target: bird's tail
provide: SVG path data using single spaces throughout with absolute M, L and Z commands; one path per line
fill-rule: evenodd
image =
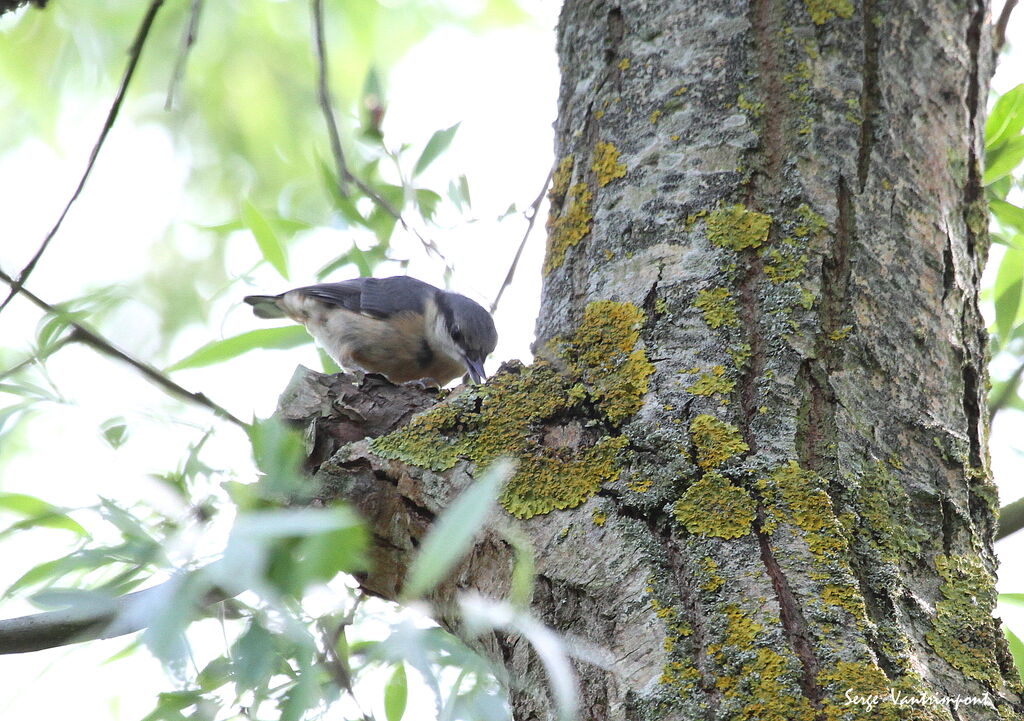
M 254 314 L 258 317 L 263 318 L 285 318 L 286 314 L 277 303 L 279 296 L 259 295 L 251 295 L 244 298 L 244 302 L 252 306 Z

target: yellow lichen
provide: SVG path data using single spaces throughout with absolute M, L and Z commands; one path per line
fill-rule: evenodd
M 618 68 L 623 71 L 629 69 L 631 62 L 629 58 L 625 57 L 620 60 L 618 64 Z
M 645 318 L 644 313 L 633 304 L 608 301 L 594 301 L 585 308 L 583 320 L 572 340 L 562 346 L 559 353 L 588 388 L 590 397 L 613 424 L 637 412 L 648 389 L 648 378 L 655 370 L 648 361 L 644 349 L 636 347 Z
M 769 261 L 764 268 L 765 274 L 772 283 L 780 283 L 794 280 L 802 274 L 808 259 L 804 253 L 797 256 L 785 255 L 777 248 L 771 248 L 767 253 Z
M 699 290 L 693 305 L 702 311 L 704 320 L 709 327 L 716 329 L 722 326 L 735 326 L 739 324 L 736 309 L 736 304 L 725 287 L 717 287 L 710 290 Z
M 607 519 L 607 514 L 603 510 L 599 509 L 595 509 L 592 513 L 592 520 L 594 524 L 600 527 L 606 523 Z
M 569 189 L 568 204 L 557 213 L 553 204 L 547 226 L 549 231 L 547 251 L 544 266 L 544 274 L 549 273 L 562 265 L 568 249 L 578 244 L 591 230 L 592 214 L 590 208 L 592 195 L 586 183 L 577 183 Z
M 718 574 L 718 564 L 710 557 L 703 558 L 704 570 L 707 580 L 699 587 L 703 590 L 709 592 L 714 592 L 725 584 L 725 579 Z
M 691 422 L 690 427 L 691 440 L 696 451 L 697 463 L 701 468 L 708 469 L 715 468 L 733 456 L 748 451 L 749 447 L 742 439 L 737 428 L 733 425 L 707 414 L 697 415 Z
M 650 114 L 649 119 L 651 124 L 656 124 L 662 114 L 662 110 L 655 110 Z
M 627 169 L 625 165 L 618 162 L 619 151 L 611 142 L 598 142 L 595 146 L 592 161 L 591 168 L 595 174 L 599 188 L 603 187 L 614 180 L 625 176 Z
M 739 204 L 720 208 L 708 214 L 706 222 L 708 240 L 715 245 L 738 251 L 748 248 L 757 248 L 767 239 L 771 223 L 770 216 L 750 210 Z
M 847 542 L 841 525 L 834 512 L 830 498 L 823 488 L 824 480 L 815 472 L 802 469 L 794 460 L 776 469 L 768 478 L 759 479 L 755 487 L 763 494 L 766 517 L 763 529 L 770 534 L 781 522 L 791 523 L 803 531 L 803 537 L 811 553 L 819 559 L 845 557 Z
M 940 555 L 934 558 L 935 567 L 943 581 L 939 588 L 943 598 L 935 604 L 935 614 L 932 620 L 933 629 L 925 634 L 926 640 L 943 659 L 969 677 L 981 681 L 999 683 L 1001 678 L 996 661 L 996 648 L 999 626 L 993 616 L 996 598 L 993 577 L 976 554 Z
M 696 382 L 687 387 L 687 391 L 695 395 L 708 396 L 715 394 L 726 394 L 731 392 L 735 385 L 735 380 L 726 377 L 724 366 L 714 366 L 710 372 L 703 373 Z M 728 398 L 723 398 L 722 403 L 727 404 Z
M 854 9 L 853 4 L 848 0 L 804 0 L 808 13 L 815 24 L 821 25 L 828 21 L 837 17 L 844 19 L 851 19 Z
M 556 169 L 552 175 L 551 187 L 548 193 L 549 200 L 553 203 L 561 203 L 563 200 L 569 188 L 573 166 L 573 155 L 568 155 L 560 160 Z
M 701 480 L 689 487 L 674 505 L 673 512 L 676 519 L 691 533 L 728 539 L 741 537 L 750 532 L 751 524 L 755 517 L 755 503 L 747 491 L 730 483 L 725 477 L 713 472 L 707 472 Z
M 507 484 L 501 502 L 511 514 L 523 518 L 553 510 L 575 507 L 595 494 L 601 484 L 615 480 L 619 474 L 619 454 L 627 442 L 626 437 L 594 434 L 590 442 L 557 449 L 539 442 L 544 422 L 588 402 L 605 414 L 607 423 L 618 423 L 639 409 L 647 389 L 647 378 L 653 370 L 642 349 L 635 349 L 644 315 L 631 304 L 600 301 L 587 306 L 582 324 L 572 339 L 559 345 L 560 362 L 567 368 L 562 374 L 545 361 L 494 376 L 488 383 L 415 416 L 406 426 L 372 441 L 373 451 L 384 458 L 393 458 L 434 470 L 446 470 L 463 458 L 483 467 L 503 456 L 517 460 L 517 470 Z

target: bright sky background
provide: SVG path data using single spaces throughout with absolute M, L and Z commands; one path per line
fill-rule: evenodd
M 450 153 L 430 171 L 443 178 L 463 171 L 469 176 L 477 222 L 432 234 L 456 268 L 451 287 L 488 304 L 498 290 L 526 224 L 522 217 L 495 222 L 511 203 L 524 210 L 539 193 L 552 161 L 552 131 L 558 82 L 553 29 L 558 14 L 555 0 L 522 0 L 537 19 L 532 26 L 473 35 L 453 28 L 440 29 L 406 56 L 390 75 L 386 136 L 421 143 L 436 129 L 462 122 Z M 128 499 L 162 493 L 146 474 L 172 469 L 211 422 L 209 414 L 171 401 L 133 373 L 84 348 L 69 348 L 48 364 L 55 381 L 73 403 L 54 407 L 31 422 L 30 452 L 18 454 L 0 481 L 1 491 L 30 493 L 68 506 L 89 505 L 99 496 Z M 175 155 L 172 140 L 160 125 L 130 122 L 132 104 L 155 105 L 160 99 L 128 95 L 128 113 L 118 121 L 86 189 L 29 284 L 40 297 L 58 301 L 91 287 L 141 273 L 152 263 L 152 247 L 171 223 L 224 221 L 193 216 L 184 185 L 191 159 Z M 154 693 L 172 686 L 146 651 L 105 666 L 100 663 L 127 644 L 121 639 L 20 656 L 0 656 L 0 718 L 139 719 L 152 708 Z M 0 192 L 5 242 L 0 245 L 0 267 L 11 272 L 21 267 L 51 226 L 74 187 L 106 113 L 108 100 L 101 98 L 86 106 L 71 102 L 60 120 L 54 147 L 36 140 L 0 158 Z M 286 352 L 251 353 L 227 365 L 178 373 L 174 378 L 188 388 L 204 392 L 242 418 L 268 415 L 297 363 L 319 368 L 316 354 L 309 348 Z M 501 342 L 487 369 L 493 373 L 499 359 L 528 359 L 538 305 L 545 208 L 496 317 Z M 1024 493 L 1020 483 L 1024 414 L 1006 410 L 993 427 L 992 457 L 1004 504 Z M 0 589 L 36 563 L 66 551 L 59 534 L 34 533 L 3 541 Z M 225 425 L 206 449 L 205 462 L 246 475 L 247 443 L 239 431 Z M 147 327 L 156 321 L 140 303 L 126 306 L 113 339 L 144 356 Z M 1024 592 L 1024 532 L 998 545 L 1004 563 L 999 590 Z M 238 295 L 217 299 L 213 317 L 223 318 L 222 337 L 260 327 Z M 32 338 L 39 314 L 20 301 L 2 315 L 0 330 L 6 337 Z M 131 427 L 130 441 L 115 453 L 96 435 L 81 435 L 113 415 L 125 415 Z M 409 274 L 441 284 L 441 268 L 413 243 L 397 246 L 411 261 Z M 302 243 L 291 249 L 292 278 L 300 285 L 324 263 L 322 252 L 304 252 Z M 1019 54 L 1003 58 L 992 87 L 1000 94 L 1024 80 Z M 241 274 L 255 262 L 252 241 L 240 237 L 229 251 L 229 263 Z M 209 328 L 195 328 L 179 337 L 177 358 L 212 340 Z M 254 292 L 279 292 L 287 286 L 267 267 L 255 274 Z M 1024 12 L 1016 13 L 1008 38 L 1024 38 Z M 7 603 L 3 616 L 33 612 L 31 605 Z

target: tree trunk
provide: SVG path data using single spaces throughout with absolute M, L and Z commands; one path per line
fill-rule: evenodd
M 563 75 L 537 364 L 507 366 L 484 387 L 459 392 L 389 435 L 345 445 L 320 467 L 326 495 L 347 497 L 369 517 L 379 541 L 377 569 L 363 581 L 375 593 L 394 598 L 417 539 L 471 473 L 500 455 L 512 455 L 520 464 L 501 501 L 537 551 L 532 610 L 557 631 L 603 649 L 604 664 L 579 663 L 584 719 L 1015 719 L 1021 688 L 995 619 L 993 536 L 997 504 L 987 461 L 985 330 L 976 303 L 988 241 L 979 165 L 990 52 L 985 1 L 717 0 L 566 0 L 559 27 L 559 57 Z M 513 679 L 511 702 L 517 721 L 555 717 L 543 674 L 525 640 L 494 633 L 482 645 Z M 493 597 L 507 596 L 512 552 L 498 532 L 488 532 L 435 598 L 441 608 L 468 587 Z M 906 700 L 926 696 L 988 699 L 990 706 L 854 704 L 849 697 L 891 693 Z M 323 397 L 346 403 L 312 374 L 303 381 L 318 401 L 284 404 L 292 418 L 320 416 Z M 334 434 L 330 452 L 346 440 L 323 419 L 320 440 Z M 458 632 L 456 616 L 441 617 Z

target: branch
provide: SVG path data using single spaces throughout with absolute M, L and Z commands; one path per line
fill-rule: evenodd
M 995 25 L 993 35 L 993 54 L 997 56 L 1003 48 L 1006 38 L 1006 32 L 1011 13 L 1018 3 L 1018 0 L 1006 0 L 999 17 Z
M 437 403 L 436 394 L 413 386 L 396 386 L 380 377 L 372 375 L 358 377 L 347 374 L 323 375 L 300 367 L 282 396 L 280 416 L 292 422 L 308 422 L 315 417 L 316 438 L 306 465 L 314 469 L 343 444 L 365 438 L 383 435 L 408 422 L 414 414 Z M 109 609 L 65 609 L 0 621 L 0 654 L 24 653 L 89 640 L 125 635 L 145 628 L 148 620 L 146 611 L 170 581 L 155 587 L 116 598 Z M 387 514 L 389 508 L 402 515 L 410 512 L 393 483 L 361 477 L 361 481 L 369 483 L 371 491 L 358 508 L 365 513 Z M 393 594 L 401 579 L 392 575 L 393 568 L 386 565 L 383 572 L 372 571 L 366 579 L 380 579 L 376 586 Z M 215 587 L 202 598 L 202 605 L 211 605 L 237 595 Z M 414 531 L 417 539 L 422 537 L 427 524 L 416 524 L 415 530 L 407 523 L 399 525 L 406 532 Z M 372 503 L 374 499 L 381 499 L 381 488 L 389 502 L 386 508 Z M 389 463 L 389 469 L 394 473 L 402 464 Z M 355 607 L 340 623 L 349 623 Z
M 1024 498 L 1021 498 L 1001 508 L 999 512 L 998 528 L 994 540 L 998 541 L 1024 528 Z
M 452 267 L 434 241 L 426 238 L 408 223 L 401 212 L 366 183 L 351 172 L 347 163 L 341 144 L 340 136 L 333 111 L 333 104 L 328 84 L 328 66 L 323 19 L 323 0 L 312 0 L 313 33 L 318 69 L 318 99 L 325 121 L 330 141 L 331 149 L 339 180 L 339 192 L 344 198 L 349 196 L 344 184 L 348 181 L 352 183 L 375 204 L 399 223 L 405 231 L 415 235 L 428 254 L 436 257 L 444 263 L 448 274 L 452 271 Z
M 1004 384 L 998 396 L 992 400 L 989 406 L 989 411 L 990 415 L 989 419 L 991 423 L 997 412 L 1006 407 L 1011 401 L 1016 393 L 1022 377 L 1024 374 L 1024 363 L 1021 363 L 1014 371 Z
M 111 638 L 129 634 L 146 628 L 155 599 L 168 592 L 166 587 L 173 581 L 168 581 L 153 587 L 112 599 L 109 609 L 83 608 L 74 607 L 9 619 L 0 620 L 0 654 L 13 654 L 30 652 L 92 640 Z M 219 589 L 212 589 L 205 594 L 201 602 L 204 607 L 229 599 L 232 595 Z
M 191 0 L 189 19 L 182 37 L 182 45 L 173 70 L 164 107 L 164 111 L 171 111 L 174 95 L 183 76 L 187 59 L 196 39 L 200 14 L 202 9 L 202 0 Z
M 149 8 L 143 19 L 129 52 L 129 60 L 123 75 L 121 83 L 98 139 L 93 147 L 85 170 L 76 189 L 56 222 L 36 252 L 11 286 L 10 292 L 0 305 L 0 313 L 6 307 L 28 279 L 43 254 L 60 227 L 72 205 L 76 201 L 83 189 L 109 132 L 112 128 L 118 114 L 129 84 L 138 63 L 140 56 L 156 15 L 164 0 L 152 0 Z
M 72 330 L 70 340 L 87 344 L 102 354 L 118 359 L 134 368 L 150 381 L 170 394 L 209 409 L 218 416 L 235 424 L 244 430 L 248 428 L 248 424 L 242 421 L 201 393 L 189 391 L 172 380 L 150 365 L 131 356 L 94 332 L 72 320 L 64 311 L 42 300 L 22 286 L 15 288 L 16 282 L 0 269 L 0 280 L 11 286 L 14 292 L 22 294 L 38 307 L 48 313 L 67 319 Z
M 553 176 L 553 167 L 549 172 L 539 194 L 528 209 L 528 224 L 505 278 L 495 298 L 490 307 L 490 313 L 494 313 L 506 288 L 511 284 L 521 256 L 535 223 L 540 207 Z

